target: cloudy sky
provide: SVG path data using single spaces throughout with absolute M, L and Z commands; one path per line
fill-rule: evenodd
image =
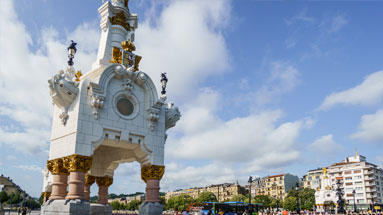
M 372 163 L 383 165 L 383 46 L 382 38 L 383 32 L 383 2 L 375 1 L 320 1 L 192 0 L 130 0 L 130 11 L 139 15 L 139 24 L 136 34 L 136 53 L 143 56 L 140 69 L 151 76 L 159 89 L 159 74 L 166 71 L 168 75 L 168 99 L 180 107 L 183 116 L 175 128 L 169 130 L 166 146 L 166 173 L 161 183 L 162 191 L 236 181 L 244 184 L 250 175 L 263 176 L 288 172 L 302 177 L 308 170 L 334 163 L 354 154 L 356 149 Z M 48 156 L 52 109 L 47 80 L 58 71 L 66 67 L 66 48 L 72 38 L 78 43 L 78 53 L 75 59 L 75 67 L 85 72 L 89 70 L 96 56 L 100 34 L 98 8 L 103 1 L 87 0 L 78 1 L 40 0 L 0 0 L 0 173 L 10 177 L 32 196 L 39 196 L 42 188 L 42 170 L 45 166 Z M 140 180 L 138 163 L 120 165 L 115 174 L 115 181 L 110 190 L 115 193 L 130 193 L 144 190 L 145 184 Z

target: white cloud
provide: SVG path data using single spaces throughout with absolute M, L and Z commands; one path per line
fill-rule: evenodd
M 332 18 L 329 30 L 328 29 L 329 33 L 333 33 L 337 32 L 343 28 L 348 22 L 344 14 L 339 14 Z
M 209 105 L 197 107 L 197 111 L 193 108 L 185 108 L 181 119 L 178 125 L 177 131 L 183 134 L 180 138 L 170 135 L 166 149 L 168 154 L 172 157 L 178 159 L 195 159 L 212 160 L 224 162 L 240 162 L 247 163 L 255 161 L 259 163 L 263 160 L 269 158 L 273 161 L 272 165 L 283 165 L 287 162 L 298 158 L 299 153 L 296 147 L 298 137 L 302 128 L 308 127 L 311 122 L 306 120 L 291 122 L 287 122 L 280 124 L 276 122 L 282 117 L 282 111 L 269 111 L 231 119 L 226 121 L 220 118 L 214 110 L 219 104 L 208 103 Z M 201 93 L 197 99 L 198 103 L 193 102 L 190 104 L 202 104 L 216 100 L 219 94 L 210 92 L 208 93 Z M 287 154 L 293 156 L 285 156 Z
M 31 153 L 46 152 L 49 138 L 52 109 L 52 104 L 47 85 L 47 80 L 60 69 L 66 69 L 67 53 L 66 48 L 71 38 L 82 42 L 78 46 L 78 53 L 75 59 L 75 67 L 84 71 L 88 70 L 92 62 L 95 58 L 99 35 L 97 28 L 93 29 L 91 24 L 84 23 L 77 28 L 73 33 L 69 33 L 62 38 L 54 28 L 47 28 L 42 31 L 42 38 L 32 40 L 23 23 L 18 20 L 17 14 L 14 9 L 13 1 L 7 0 L 0 1 L 0 26 L 7 26 L 7 30 L 0 34 L 0 95 L 0 116 L 6 117 L 12 127 L 0 126 L 0 142 L 7 144 L 19 151 L 26 153 Z M 29 47 L 34 41 L 39 41 L 36 51 L 32 52 Z M 93 50 L 90 48 L 94 46 Z
M 43 170 L 44 169 L 36 165 L 19 165 L 15 167 L 25 170 L 31 171 L 42 172 Z
M 168 97 L 186 100 L 195 95 L 190 93 L 190 89 L 195 89 L 197 85 L 208 77 L 215 74 L 220 74 L 228 70 L 230 63 L 228 50 L 224 39 L 221 32 L 225 29 L 230 18 L 230 1 L 196 1 L 173 1 L 165 7 L 161 14 L 154 17 L 158 20 L 149 19 L 142 22 L 136 31 L 136 43 L 137 49 L 136 54 L 144 56 L 139 68 L 150 75 L 157 86 L 159 82 L 161 72 L 167 72 L 169 80 L 168 87 Z M 155 22 L 155 26 L 151 25 Z
M 325 110 L 339 104 L 348 105 L 360 105 L 369 106 L 374 105 L 382 101 L 383 93 L 383 71 L 379 71 L 371 74 L 367 76 L 363 82 L 359 85 L 353 88 L 344 91 L 333 93 L 326 97 L 319 109 L 321 110 Z
M 297 69 L 293 66 L 286 62 L 275 61 L 271 63 L 271 69 L 270 76 L 265 85 L 256 91 L 255 95 L 256 103 L 259 105 L 264 105 L 271 102 L 276 101 L 282 95 L 294 89 L 299 82 L 299 73 Z
M 309 147 L 316 152 L 318 152 L 324 154 L 336 154 L 340 151 L 342 150 L 342 146 L 338 144 L 333 140 L 333 136 L 332 134 L 328 134 L 317 139 L 311 144 L 310 143 Z
M 18 160 L 16 156 L 10 155 L 8 155 L 7 158 L 7 160 L 13 161 Z
M 357 132 L 351 135 L 351 138 L 356 139 L 358 139 L 366 141 L 375 141 L 381 144 L 383 144 L 383 110 L 378 110 L 376 113 L 372 114 L 363 115 Z

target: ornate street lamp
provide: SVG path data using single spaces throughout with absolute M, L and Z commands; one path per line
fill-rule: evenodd
M 76 47 L 77 43 L 76 43 L 72 40 L 71 39 L 71 43 L 69 47 L 68 48 L 68 57 L 69 59 L 68 64 L 69 66 L 73 66 L 74 65 L 73 58 L 74 60 L 74 56 L 77 50 Z
M 252 176 L 250 176 L 248 181 L 249 185 L 249 213 L 252 214 L 251 207 L 251 187 L 253 180 Z
M 300 214 L 299 201 L 299 183 L 296 183 L 296 188 L 295 186 L 296 192 L 296 203 L 297 209 L 296 210 L 297 214 Z
M 166 99 L 166 88 L 168 80 L 166 76 L 166 73 L 161 73 L 161 81 L 162 89 L 161 93 L 162 95 L 161 97 L 165 99 Z
M 356 204 L 356 202 L 355 197 L 356 193 L 355 189 L 353 189 L 353 193 L 352 191 L 354 202 L 354 213 L 357 213 Z
M 340 180 L 337 180 L 337 189 L 338 201 L 337 201 L 339 209 L 338 207 L 338 213 L 345 213 L 344 205 L 344 201 L 342 197 L 343 197 L 343 193 L 340 187 L 341 185 L 341 184 Z

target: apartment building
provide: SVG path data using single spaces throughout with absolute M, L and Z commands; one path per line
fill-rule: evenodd
M 1 175 L 0 178 L 0 192 L 3 191 L 7 193 L 9 195 L 13 193 L 15 193 L 19 192 L 21 195 L 22 196 L 26 198 L 30 198 L 30 196 L 16 184 L 12 181 L 12 179 L 3 175 Z
M 303 176 L 303 187 L 305 188 L 309 188 L 317 190 L 320 187 L 321 183 L 321 177 L 323 174 L 323 168 L 316 168 L 318 169 L 310 170 L 308 171 L 306 175 Z
M 368 208 L 370 204 L 375 204 L 373 203 L 382 204 L 383 202 L 383 170 L 376 165 L 371 163 L 367 162 L 365 156 L 360 155 L 356 152 L 355 156 L 348 157 L 341 162 L 332 164 L 331 166 L 327 168 L 329 176 L 332 176 L 332 181 L 340 180 L 341 184 L 341 187 L 345 193 L 344 196 L 346 203 L 352 206 L 354 203 L 354 198 L 358 208 L 363 209 Z
M 257 195 L 267 195 L 273 198 L 283 200 L 286 196 L 289 190 L 294 188 L 298 182 L 299 185 L 299 178 L 295 175 L 293 175 L 288 173 L 286 174 L 282 174 L 270 176 L 265 177 L 261 179 L 257 179 L 252 183 L 254 187 L 256 196 Z
M 166 192 L 165 197 L 166 201 L 167 200 L 172 197 L 178 196 L 183 194 L 187 194 L 193 198 L 198 198 L 199 194 L 203 192 L 210 192 L 214 194 L 219 202 L 229 201 L 232 197 L 236 195 L 241 194 L 245 195 L 246 193 L 245 187 L 239 185 L 237 181 L 236 183 L 226 183 L 214 185 L 212 185 L 205 187 L 200 187 L 185 189 L 173 191 Z

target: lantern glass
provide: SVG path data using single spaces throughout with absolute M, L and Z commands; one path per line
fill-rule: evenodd
M 75 55 L 76 51 L 75 49 L 71 48 L 69 48 L 68 51 L 68 55 L 73 56 Z

